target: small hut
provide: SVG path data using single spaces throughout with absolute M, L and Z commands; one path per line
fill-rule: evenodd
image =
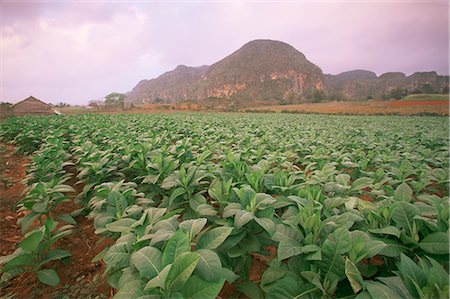
M 31 96 L 15 104 L 11 107 L 12 111 L 15 116 L 19 116 L 27 114 L 42 115 L 47 115 L 60 114 L 50 105 L 45 103 L 40 100 L 35 98 Z

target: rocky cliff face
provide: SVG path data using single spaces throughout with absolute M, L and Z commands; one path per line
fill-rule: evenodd
M 400 88 L 412 91 L 419 89 L 424 85 L 429 85 L 434 91 L 439 92 L 448 84 L 449 76 L 445 76 L 439 75 L 435 72 L 417 72 L 407 77 L 404 73 L 398 72 L 391 72 L 385 73 L 377 77 L 375 73 L 368 71 L 356 70 L 333 75 L 325 75 L 327 92 L 341 99 L 357 99 L 380 98 L 387 94 L 393 89 Z
M 256 40 L 248 43 L 230 55 L 210 66 L 192 67 L 181 65 L 155 79 L 141 81 L 126 96 L 127 102 L 142 103 L 150 102 L 169 103 L 185 100 L 201 101 L 206 100 L 225 100 L 229 102 L 236 102 L 266 100 L 281 100 L 291 102 L 297 102 L 308 101 L 316 91 L 322 91 L 327 94 L 329 99 L 344 100 L 349 100 L 373 98 L 380 98 L 396 88 L 401 88 L 412 91 L 425 84 L 437 91 L 441 91 L 448 83 L 449 77 L 439 75 L 434 72 L 417 72 L 410 76 L 397 72 L 390 72 L 377 76 L 374 72 L 363 70 L 356 70 L 333 75 L 324 75 L 319 67 L 308 61 L 304 55 L 291 46 L 282 42 L 270 40 Z
M 171 102 L 182 100 L 201 100 L 214 98 L 240 100 L 284 99 L 290 96 L 300 100 L 317 89 L 321 91 L 325 89 L 324 77 L 320 68 L 308 61 L 304 55 L 288 44 L 281 42 L 269 40 L 256 40 L 246 44 L 241 48 L 227 57 L 212 65 L 197 68 L 184 66 L 179 66 L 175 69 L 162 75 L 155 79 L 141 81 L 132 91 L 127 94 L 127 100 L 133 102 L 152 102 L 156 101 Z

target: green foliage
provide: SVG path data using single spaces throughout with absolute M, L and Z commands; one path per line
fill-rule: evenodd
M 393 297 L 445 298 L 448 294 L 448 262 L 449 203 L 448 198 L 448 120 L 444 118 L 386 117 L 337 117 L 306 115 L 248 114 L 173 114 L 166 115 L 84 115 L 41 118 L 25 117 L 11 119 L 1 124 L 0 137 L 3 141 L 13 141 L 21 152 L 34 153 L 27 177 L 28 188 L 18 207 L 27 215 L 20 220 L 25 236 L 14 255 L 1 258 L 3 281 L 24 272 L 33 272 L 42 283 L 53 285 L 59 280 L 47 262 L 67 258 L 70 253 L 54 247 L 54 241 L 70 233 L 71 226 L 55 227 L 56 218 L 74 225 L 74 215 L 84 214 L 93 219 L 96 233 L 112 238 L 116 242 L 98 256 L 106 265 L 105 278 L 116 291 L 115 298 L 145 297 L 150 298 L 184 297 L 189 298 L 216 298 L 226 281 L 235 284 L 237 291 L 253 298 L 342 298 L 370 298 Z M 58 216 L 56 206 L 70 198 L 73 189 L 67 185 L 75 180 L 84 187 L 77 198 L 83 210 Z M 256 257 L 268 262 L 260 281 L 251 280 Z

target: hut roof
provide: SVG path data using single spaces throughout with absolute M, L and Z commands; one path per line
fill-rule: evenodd
M 27 98 L 17 103 L 16 103 L 11 107 L 15 115 L 32 114 L 55 114 L 56 112 L 54 108 L 50 105 L 32 96 L 31 96 Z
M 12 105 L 13 108 L 15 106 L 21 104 L 28 101 L 32 101 L 39 102 L 44 105 L 46 105 L 50 107 L 52 106 L 32 96 L 29 96 L 29 97 Z

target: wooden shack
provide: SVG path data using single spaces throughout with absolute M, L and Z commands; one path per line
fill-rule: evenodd
M 40 100 L 35 98 L 31 96 L 15 104 L 11 107 L 12 111 L 15 116 L 19 116 L 28 114 L 41 115 L 46 115 L 59 114 L 55 110 L 51 105 L 47 104 Z

